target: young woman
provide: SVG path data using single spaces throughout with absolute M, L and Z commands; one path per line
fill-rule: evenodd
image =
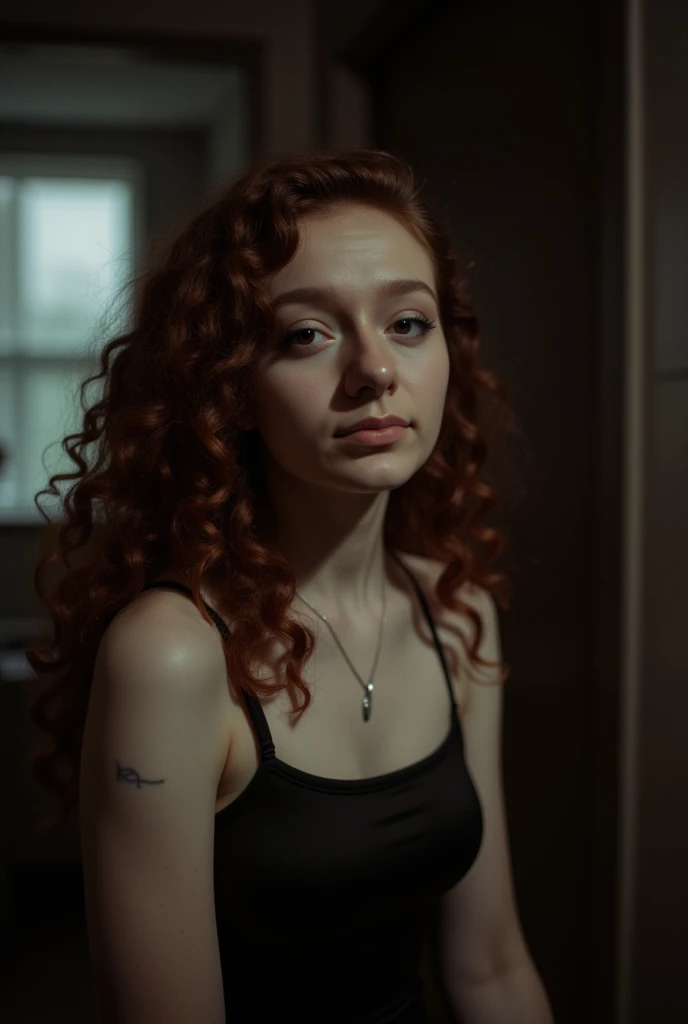
M 449 1012 L 467 1024 L 552 1024 L 551 1010 L 522 933 L 513 892 L 500 767 L 503 664 L 494 595 L 508 608 L 506 576 L 488 571 L 503 539 L 480 520 L 496 499 L 480 475 L 487 454 L 479 413 L 504 386 L 476 363 L 477 323 L 463 293 L 450 243 L 419 198 L 410 167 L 384 151 L 331 149 L 254 166 L 208 203 L 140 282 L 130 332 L 107 345 L 102 363 L 103 399 L 87 412 L 79 446 L 98 441 L 98 463 L 81 463 L 58 546 L 39 568 L 89 541 L 90 547 L 47 599 L 56 629 L 50 653 L 28 652 L 38 673 L 60 670 L 35 702 L 34 717 L 54 735 L 54 750 L 36 761 L 37 776 L 61 793 L 64 814 L 78 801 L 89 935 L 102 1019 L 113 1024 L 219 1024 L 224 1021 L 419 1022 L 428 1020 L 419 965 L 422 929 L 434 922 L 439 977 Z M 52 767 L 62 754 L 75 766 L 65 787 Z M 44 712 L 50 700 L 60 708 L 52 720 Z

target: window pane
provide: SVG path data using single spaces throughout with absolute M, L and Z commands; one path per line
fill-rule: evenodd
M 19 234 L 19 310 L 18 341 L 24 354 L 80 355 L 91 338 L 94 321 L 132 271 L 133 243 L 133 219 L 131 186 L 124 180 L 93 179 L 25 178 L 19 182 L 18 230 Z
M 14 505 L 17 501 L 18 491 L 18 468 L 15 408 L 15 370 L 10 367 L 0 367 L 0 446 L 4 457 L 0 466 L 0 508 L 7 508 Z
M 26 503 L 35 506 L 34 497 L 39 490 L 47 486 L 50 476 L 60 472 L 74 472 L 77 466 L 62 449 L 61 443 L 65 436 L 82 428 L 82 415 L 79 399 L 79 384 L 90 372 L 83 364 L 56 369 L 31 367 L 26 371 L 24 401 L 24 436 L 22 440 L 25 474 L 25 493 L 22 497 Z M 51 514 L 58 508 L 57 499 L 45 496 L 40 499 L 42 507 Z M 73 482 L 64 480 L 56 485 L 62 496 Z M 87 402 L 91 401 L 90 384 L 86 394 Z
M 12 243 L 11 220 L 14 180 L 8 177 L 0 177 L 0 354 L 9 354 L 12 338 L 12 311 L 13 305 L 11 298 L 13 293 L 12 274 L 13 261 L 12 256 Z

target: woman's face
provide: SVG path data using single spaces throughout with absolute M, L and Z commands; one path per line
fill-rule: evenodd
M 269 280 L 268 294 L 275 304 L 278 330 L 253 373 L 252 384 L 255 414 L 250 425 L 258 428 L 268 457 L 284 475 L 341 492 L 368 494 L 401 486 L 427 461 L 439 435 L 449 375 L 449 359 L 436 300 L 433 268 L 429 255 L 401 223 L 389 214 L 367 206 L 353 205 L 301 219 L 301 245 L 292 260 Z M 399 439 L 381 446 L 367 447 L 335 434 L 366 416 L 398 415 L 409 422 Z M 413 282 L 393 294 L 382 292 L 383 286 L 402 281 Z M 307 289 L 312 295 L 288 296 L 294 289 Z M 435 323 L 428 331 L 414 317 Z

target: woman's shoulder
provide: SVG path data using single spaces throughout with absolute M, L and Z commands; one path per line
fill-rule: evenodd
M 474 637 L 475 627 L 473 619 L 463 610 L 449 608 L 438 599 L 435 593 L 437 582 L 447 564 L 439 560 L 417 555 L 403 557 L 411 570 L 418 574 L 417 578 L 424 588 L 433 617 L 437 625 L 443 629 L 445 637 L 457 643 L 452 643 L 453 652 L 463 666 L 463 674 L 474 675 L 475 668 L 468 658 L 466 652 Z M 466 581 L 455 593 L 467 607 L 476 613 L 481 622 L 483 634 L 479 650 L 481 656 L 490 659 L 499 658 L 501 649 L 498 614 L 496 602 L 490 591 L 470 581 Z M 491 677 L 495 672 L 482 671 Z
M 220 633 L 216 625 L 206 622 L 190 597 L 176 589 L 163 587 L 145 590 L 121 609 L 109 624 L 99 643 L 94 670 L 94 686 L 100 677 L 110 677 L 125 681 L 117 684 L 129 690 L 137 680 L 134 689 L 142 700 L 164 698 L 168 707 L 176 701 L 181 709 L 189 698 L 200 707 L 210 709 L 213 728 L 217 733 L 218 755 L 224 765 L 233 712 L 227 677 L 227 668 Z M 154 578 L 186 583 L 183 573 L 167 571 Z M 215 742 L 208 736 L 208 743 L 213 747 Z
M 442 614 L 456 620 L 462 618 L 457 614 L 440 603 L 436 597 L 435 590 L 438 580 L 447 566 L 446 562 L 428 556 L 401 552 L 401 558 L 407 566 L 415 575 L 431 605 L 433 613 Z M 484 605 L 492 599 L 488 591 L 467 580 L 459 589 L 455 596 L 460 596 L 461 600 L 480 612 Z
M 120 610 L 106 630 L 109 645 L 121 643 L 149 649 L 155 654 L 165 652 L 167 657 L 188 657 L 198 663 L 199 667 L 211 673 L 215 667 L 218 671 L 225 665 L 221 642 L 217 627 L 206 622 L 199 612 L 191 596 L 171 587 L 156 587 L 144 590 Z M 188 579 L 182 572 L 170 568 L 156 576 L 152 582 L 172 581 L 188 587 Z M 201 587 L 201 596 L 212 608 L 212 601 Z

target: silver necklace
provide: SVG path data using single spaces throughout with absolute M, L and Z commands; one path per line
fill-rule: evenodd
M 369 680 L 366 684 L 353 665 L 326 616 L 317 611 L 312 605 L 297 589 L 296 592 L 301 599 L 323 620 L 330 630 L 336 642 L 352 670 L 363 687 L 365 691 L 362 704 L 363 720 L 369 721 L 372 711 L 373 678 L 377 665 L 381 647 L 382 636 L 386 615 L 386 591 L 384 573 L 383 568 L 383 580 L 382 595 L 383 607 L 380 630 L 374 664 Z

